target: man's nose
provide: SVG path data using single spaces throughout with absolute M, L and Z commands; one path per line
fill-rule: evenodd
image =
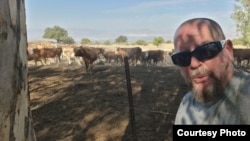
M 196 68 L 200 66 L 201 65 L 201 61 L 199 61 L 196 57 L 192 56 L 191 58 L 190 67 L 192 68 Z

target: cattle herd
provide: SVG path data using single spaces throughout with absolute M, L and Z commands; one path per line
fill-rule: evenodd
M 166 63 L 167 57 L 169 57 L 169 52 L 160 49 L 152 50 L 145 50 L 141 47 L 116 47 L 113 49 L 99 47 L 79 46 L 61 45 L 63 46 L 57 45 L 50 47 L 28 47 L 27 53 L 28 55 L 28 61 L 34 61 L 35 65 L 39 65 L 38 62 L 42 65 L 58 64 L 62 63 L 62 60 L 66 60 L 68 65 L 74 64 L 81 65 L 85 65 L 86 71 L 91 73 L 93 69 L 93 65 L 98 62 L 102 62 L 106 65 L 123 65 L 123 61 L 124 57 L 127 57 L 131 66 L 143 65 L 148 66 L 155 66 L 160 63 Z
M 115 47 L 115 49 L 111 49 L 99 47 L 78 46 L 68 45 L 57 45 L 50 47 L 28 47 L 27 51 L 28 57 L 28 62 L 33 61 L 37 66 L 39 61 L 41 65 L 59 64 L 63 62 L 61 61 L 66 59 L 67 65 L 76 64 L 80 65 L 84 65 L 87 73 L 92 72 L 93 70 L 93 65 L 98 62 L 102 62 L 106 65 L 123 65 L 123 57 L 128 57 L 131 66 L 143 65 L 144 66 L 155 66 L 161 63 L 171 63 L 170 59 L 171 51 L 162 50 L 160 49 L 146 50 L 141 47 Z M 240 67 L 248 67 L 250 58 L 250 49 L 246 48 L 235 48 L 234 50 L 235 62 L 235 66 Z

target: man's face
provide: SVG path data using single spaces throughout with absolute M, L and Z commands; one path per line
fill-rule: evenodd
M 205 102 L 210 101 L 217 98 L 223 94 L 223 90 L 228 78 L 227 74 L 227 70 L 229 66 L 230 62 L 226 53 L 228 52 L 223 49 L 219 54 L 212 58 L 204 61 L 199 61 L 196 57 L 192 56 L 190 65 L 180 67 L 181 73 L 185 80 L 192 90 L 192 92 L 196 99 L 201 102 Z M 209 42 L 218 41 L 218 40 L 213 38 L 210 33 L 208 26 L 205 24 L 199 24 L 199 28 L 197 23 L 193 23 L 191 24 L 187 24 L 178 29 L 175 35 L 175 52 L 191 51 L 190 52 Z M 200 52 L 195 52 L 198 53 Z

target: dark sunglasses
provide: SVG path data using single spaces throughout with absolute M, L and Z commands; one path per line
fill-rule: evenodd
M 221 40 L 223 41 L 218 41 L 210 42 L 200 46 L 196 47 L 192 52 L 186 51 L 174 53 L 171 57 L 173 62 L 175 65 L 183 67 L 188 66 L 190 65 L 192 56 L 193 56 L 199 60 L 200 61 L 205 61 L 211 59 L 217 55 L 219 54 L 219 53 L 222 49 L 223 48 L 226 41 L 227 40 Z

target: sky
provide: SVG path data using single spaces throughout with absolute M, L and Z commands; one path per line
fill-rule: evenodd
M 236 38 L 237 36 L 235 20 L 230 19 L 234 9 L 235 0 L 104 0 L 29 0 L 25 0 L 27 33 L 28 35 L 28 41 L 43 40 L 44 30 L 49 27 L 51 28 L 56 25 L 61 27 L 67 31 L 69 36 L 73 38 L 77 43 L 83 38 L 87 38 L 93 41 L 97 41 L 101 42 L 105 41 L 109 41 L 113 42 L 116 38 L 122 35 L 127 37 L 129 42 L 133 42 L 140 39 L 148 41 L 152 41 L 156 37 L 162 37 L 165 41 L 173 40 L 173 35 L 176 29 L 181 23 L 190 18 L 203 17 L 214 19 L 216 21 L 220 24 L 227 38 Z

